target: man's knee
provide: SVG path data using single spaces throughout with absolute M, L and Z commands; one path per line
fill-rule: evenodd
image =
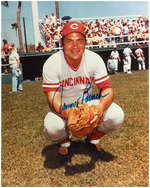
M 66 137 L 66 132 L 65 134 L 66 130 L 65 128 L 66 124 L 66 121 L 63 119 L 50 112 L 49 112 L 45 118 L 44 121 L 44 133 L 46 137 L 50 140 L 55 142 L 59 142 L 61 140 L 65 137 Z
M 123 111 L 119 106 L 118 109 L 112 113 L 112 115 L 110 117 L 109 121 L 111 125 L 111 127 L 115 130 L 119 128 L 122 124 L 124 119 L 124 112 Z
M 103 122 L 100 126 L 100 128 L 102 131 L 103 132 L 109 133 L 117 129 L 122 125 L 124 118 L 124 113 L 123 111 L 117 104 L 113 103 L 105 113 L 104 111 L 104 117 Z

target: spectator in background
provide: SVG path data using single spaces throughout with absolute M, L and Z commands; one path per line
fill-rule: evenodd
M 14 51 L 17 52 L 17 50 L 14 43 L 12 43 L 11 46 L 12 46 Z
M 94 33 L 93 34 L 93 39 L 92 37 L 93 45 L 97 45 L 95 46 L 94 47 L 94 48 L 98 48 L 99 41 L 99 37 L 98 32 Z
M 111 27 L 112 26 L 114 25 L 114 21 L 113 18 L 111 18 L 110 23 Z
M 95 25 L 96 26 L 94 27 L 99 29 L 100 28 L 100 24 L 97 18 L 95 24 Z
M 141 33 L 140 29 L 138 29 L 137 33 L 136 42 L 137 40 L 139 45 L 141 42 L 142 40 L 143 42 L 142 31 Z
M 55 15 L 54 14 L 53 12 L 52 15 L 50 17 L 51 24 L 56 23 L 57 19 Z
M 140 27 L 140 31 L 142 32 L 146 32 L 146 29 L 143 22 Z
M 108 73 L 113 74 L 117 73 L 115 71 L 115 67 L 114 63 L 113 58 L 111 55 L 109 60 L 108 58 L 107 65 L 107 67 Z
M 146 42 L 148 45 L 149 37 L 149 28 L 146 29 L 146 35 L 145 33 L 146 37 Z
M 106 42 L 104 34 L 100 33 L 99 36 L 99 48 L 104 47 L 106 47 Z
M 125 21 L 123 17 L 121 21 L 122 27 L 124 23 L 125 25 Z
M 120 22 L 120 18 L 118 18 L 116 23 L 120 29 L 121 27 L 122 29 L 122 23 Z
M 1 49 L 3 56 L 4 60 L 4 64 L 9 64 L 9 56 L 8 48 L 10 44 L 6 41 L 8 40 L 3 39 L 3 45 Z M 5 74 L 10 74 L 11 73 L 10 68 L 10 66 L 8 65 L 9 66 L 4 66 L 4 70 Z
M 19 91 L 23 91 L 23 89 L 19 78 L 19 74 L 18 74 L 20 70 L 19 68 L 20 64 L 20 60 L 19 55 L 17 52 L 15 52 L 12 46 L 9 46 L 8 49 L 10 53 L 9 57 L 9 61 L 10 67 L 12 74 L 12 91 L 10 91 L 10 93 L 14 93 Z
M 132 42 L 134 42 L 130 44 L 135 44 L 137 39 L 137 34 L 135 30 L 132 30 L 132 32 L 129 37 L 129 41 Z
M 92 20 L 91 19 L 89 24 L 92 25 L 90 26 L 94 28 L 94 24 Z
M 116 28 L 116 24 L 115 24 L 110 28 L 112 29 L 110 29 L 112 34 L 114 34 L 114 29 Z
M 50 48 L 48 43 L 47 42 L 45 49 L 44 48 L 45 52 L 50 52 L 51 50 L 51 48 Z
M 106 46 L 108 47 L 112 45 L 110 45 L 112 41 L 112 36 L 109 31 L 108 31 L 105 38 L 107 44 L 110 44 L 108 45 Z
M 44 50 L 44 46 L 41 45 L 41 42 L 39 42 L 37 47 L 36 48 L 36 52 L 43 52 Z
M 90 34 L 88 34 L 86 38 L 86 42 L 87 48 L 91 48 L 91 45 L 93 45 L 93 42 Z
M 45 15 L 45 18 L 42 20 L 47 24 L 49 24 L 50 18 L 49 20 L 48 15 Z
M 127 23 L 128 29 L 131 25 L 131 23 L 129 19 L 127 19 Z
M 122 43 L 121 46 L 123 46 L 124 40 L 124 34 L 125 33 L 121 32 L 120 39 L 120 43 Z
M 101 23 L 100 21 L 101 29 L 103 29 L 104 24 L 105 26 L 105 21 L 103 17 Z
M 58 31 L 57 30 L 54 34 L 55 44 L 56 48 L 59 48 L 60 46 L 60 40 L 61 38 L 59 34 L 58 35 Z
M 120 43 L 120 41 L 121 29 L 120 29 L 118 24 L 116 24 L 116 28 L 114 29 L 114 33 L 116 37 L 115 36 L 115 41 L 116 43 Z
M 145 27 L 148 28 L 149 28 L 149 20 L 147 18 L 145 22 Z
M 122 31 L 124 35 L 124 42 L 128 42 L 128 36 L 127 35 L 129 34 L 129 30 L 127 26 L 127 23 L 124 23 L 123 26 Z
M 102 47 L 109 46 L 106 44 L 117 45 L 116 43 L 121 43 L 121 45 L 125 45 L 122 43 L 129 42 L 137 42 L 135 41 L 137 38 L 137 41 L 141 41 L 145 40 L 145 42 L 146 44 L 148 39 L 149 41 L 149 23 L 148 19 L 140 18 L 140 24 L 139 22 L 139 18 L 137 19 L 132 19 L 132 24 L 129 20 L 128 18 L 127 23 L 123 17 L 121 21 L 119 18 L 116 20 L 116 24 L 112 17 L 110 21 L 107 18 L 106 22 L 103 17 L 102 22 L 101 21 L 101 20 L 96 19 L 96 22 L 93 23 L 92 20 L 88 22 L 89 21 L 85 21 L 81 20 L 81 23 L 84 25 L 86 34 L 90 34 L 91 37 L 93 41 L 93 45 L 98 45 L 101 32 L 103 37 L 105 36 L 105 40 L 104 45 L 100 45 L 99 47 L 104 46 Z M 61 23 L 57 22 L 56 24 L 52 23 L 48 28 L 47 24 L 43 25 L 41 22 L 41 34 L 44 40 L 46 40 L 50 41 L 51 40 L 46 37 L 51 34 L 55 34 L 54 37 L 56 41 L 58 36 L 57 37 L 56 30 L 60 34 L 62 30 L 63 23 Z M 116 30 L 121 30 L 118 34 L 118 36 L 115 36 L 114 29 L 117 28 Z M 136 37 L 137 33 L 137 28 L 143 30 L 144 30 L 144 31 L 138 32 L 138 37 Z M 108 34 L 105 32 L 110 32 L 108 33 L 112 36 L 111 39 L 112 40 L 110 43 L 110 38 Z M 56 47 L 58 47 L 58 42 L 55 42 Z M 142 24 L 144 24 L 144 29 L 143 28 Z M 96 33 L 97 36 L 96 37 L 94 33 Z M 120 27 L 118 25 L 118 29 L 117 26 L 119 23 Z M 146 29 L 146 33 L 145 31 L 145 28 Z M 101 28 L 102 25 L 102 30 Z M 126 36 L 129 35 L 131 36 Z
M 52 51 L 55 47 L 56 49 L 55 37 L 54 38 L 55 34 L 51 34 L 51 39 L 50 40 Z

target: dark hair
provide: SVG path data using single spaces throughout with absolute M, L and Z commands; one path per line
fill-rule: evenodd
M 64 40 L 65 36 L 64 35 L 61 39 L 61 43 L 63 47 L 64 45 Z M 85 44 L 86 42 L 86 36 L 83 35 L 85 39 Z
M 6 44 L 7 42 L 7 40 L 5 39 L 3 39 L 3 43 Z

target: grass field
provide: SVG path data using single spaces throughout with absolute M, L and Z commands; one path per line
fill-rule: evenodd
M 116 75 L 111 75 L 110 77 L 114 90 L 115 95 L 114 102 L 121 106 L 125 114 L 125 118 L 122 126 L 117 130 L 105 136 L 101 139 L 102 150 L 104 157 L 104 161 L 93 161 L 89 155 L 88 151 L 85 147 L 84 138 L 78 139 L 73 137 L 73 144 L 72 163 L 65 167 L 60 166 L 57 159 L 58 145 L 51 142 L 43 135 L 43 120 L 49 110 L 45 94 L 43 94 L 42 85 L 41 81 L 26 83 L 21 83 L 24 89 L 23 93 L 10 94 L 11 84 L 2 84 L 2 94 L 1 99 L 2 103 L 1 112 L 2 121 L 1 132 L 2 136 L 1 143 L 1 186 L 6 187 L 77 187 L 149 187 L 149 127 L 148 123 L 149 117 L 149 89 L 148 71 L 137 72 L 130 75 L 123 73 Z M 96 88 L 94 86 L 94 92 L 97 92 Z

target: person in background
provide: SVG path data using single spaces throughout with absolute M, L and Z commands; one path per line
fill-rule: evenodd
M 45 15 L 45 18 L 42 20 L 47 24 L 49 24 L 50 18 L 49 20 L 48 15 Z
M 116 37 L 115 36 L 115 41 L 116 43 L 120 43 L 120 41 L 121 29 L 120 29 L 118 24 L 116 24 L 116 28 L 114 29 L 114 33 Z
M 127 23 L 124 23 L 123 26 L 122 31 L 124 34 L 124 42 L 128 42 L 128 36 L 127 35 L 129 34 L 129 30 L 127 26 Z
M 125 59 L 124 57 L 123 62 L 123 72 L 126 72 L 127 74 L 128 70 L 128 64 L 126 60 Z
M 54 14 L 53 12 L 52 15 L 50 17 L 51 24 L 56 23 L 57 19 L 55 15 Z
M 56 48 L 59 48 L 60 47 L 59 43 L 60 45 L 60 40 L 61 38 L 59 34 L 58 35 L 58 31 L 57 30 L 54 34 L 55 44 Z
M 137 58 L 138 66 L 140 71 L 143 70 L 145 70 L 145 59 L 142 48 L 142 45 L 138 45 L 138 49 L 135 50 L 135 53 Z
M 50 46 L 49 48 L 49 43 L 47 43 L 45 48 L 45 52 L 50 52 L 51 50 Z
M 9 44 L 7 41 L 8 40 L 3 39 L 3 45 L 1 49 L 3 55 L 4 61 L 3 63 L 5 64 L 9 64 L 9 54 L 8 50 Z M 8 65 L 6 66 L 4 66 L 4 70 L 5 74 L 10 74 L 11 73 L 10 68 L 10 66 Z
M 88 34 L 86 40 L 86 42 L 87 48 L 91 48 L 93 44 L 93 42 L 90 34 Z
M 115 71 L 115 67 L 114 63 L 113 58 L 111 55 L 109 60 L 108 58 L 107 65 L 107 67 L 108 73 L 113 74 L 117 73 Z
M 36 48 L 36 52 L 43 52 L 44 50 L 44 46 L 41 45 L 41 42 L 39 42 L 37 47 Z
M 106 33 L 106 38 L 105 39 L 107 44 L 110 44 L 108 45 L 106 46 L 108 47 L 112 45 L 110 45 L 112 41 L 112 36 L 109 31 Z
M 19 74 L 18 74 L 20 70 L 19 68 L 20 64 L 20 60 L 19 55 L 17 52 L 15 52 L 12 46 L 9 46 L 8 49 L 10 54 L 9 57 L 9 62 L 12 75 L 12 91 L 9 92 L 11 93 L 15 93 L 20 91 L 24 91 L 23 90 L 19 77 Z
M 17 52 L 17 50 L 14 43 L 12 43 L 11 46 L 12 46 L 14 51 Z
M 127 47 L 123 50 L 123 56 L 125 60 L 126 62 L 127 60 L 128 67 L 127 74 L 132 74 L 131 69 L 131 54 L 133 58 L 134 57 L 135 60 L 136 58 L 132 52 L 133 51 L 129 48 L 129 44 L 124 45 Z
M 120 63 L 121 61 L 121 60 L 119 56 L 119 51 L 118 53 L 117 48 L 118 47 L 114 46 L 114 50 L 112 51 L 110 56 L 112 56 L 114 62 L 116 74 L 118 70 L 118 58 Z

